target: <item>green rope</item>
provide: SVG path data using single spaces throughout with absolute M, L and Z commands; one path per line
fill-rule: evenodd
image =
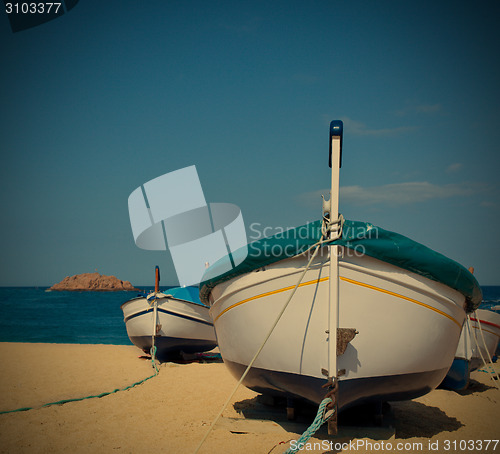
M 156 352 L 156 347 L 152 347 L 151 351 L 152 355 L 152 365 L 155 370 L 154 374 L 144 379 L 134 383 L 124 388 L 117 388 L 112 391 L 108 392 L 104 392 L 100 394 L 83 397 L 79 398 L 65 399 L 59 401 L 53 402 L 48 403 L 37 406 L 31 407 L 24 407 L 13 410 L 0 411 L 0 415 L 10 413 L 27 411 L 35 409 L 38 409 L 54 405 L 60 405 L 71 402 L 83 401 L 83 400 L 95 398 L 101 398 L 108 395 L 121 391 L 125 391 L 145 382 L 159 374 L 159 370 L 154 359 L 154 355 Z
M 324 422 L 328 421 L 334 413 L 333 412 L 326 417 L 325 416 L 326 406 L 333 400 L 330 398 L 326 398 L 320 403 L 317 414 L 313 422 L 305 432 L 301 436 L 297 441 L 295 450 L 290 447 L 284 454 L 293 454 L 300 450 L 304 443 L 305 443 L 314 435 Z
M 151 378 L 159 373 L 159 371 L 156 362 L 156 355 L 157 347 L 153 344 L 150 350 L 150 353 L 152 365 L 155 370 L 155 374 L 152 376 L 147 379 Z

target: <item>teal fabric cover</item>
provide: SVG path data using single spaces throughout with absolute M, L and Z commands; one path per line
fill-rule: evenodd
M 163 292 L 164 293 L 173 297 L 179 299 L 191 302 L 202 305 L 202 304 L 199 298 L 199 287 L 188 286 L 190 287 L 179 287 L 171 288 Z
M 402 235 L 381 228 L 365 222 L 345 220 L 341 238 L 333 242 L 351 249 L 353 254 L 364 254 L 444 284 L 462 293 L 466 298 L 468 311 L 476 309 L 482 301 L 482 291 L 475 277 L 463 266 L 439 253 Z M 233 254 L 234 262 L 239 264 L 231 270 L 221 274 L 217 272 L 218 262 L 208 268 L 200 287 L 200 300 L 206 304 L 210 290 L 220 283 L 278 261 L 303 253 L 321 239 L 321 221 L 317 221 L 265 238 L 253 242 Z M 248 250 L 248 255 L 240 264 L 237 255 L 243 256 Z

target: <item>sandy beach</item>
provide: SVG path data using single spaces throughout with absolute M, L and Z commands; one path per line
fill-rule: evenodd
M 138 357 L 142 354 L 135 346 L 0 343 L 1 373 L 0 412 L 23 407 L 35 407 L 31 410 L 0 415 L 0 453 L 151 453 L 193 453 L 237 382 L 220 362 L 165 363 L 160 365 L 158 375 L 130 389 L 100 397 L 41 408 L 44 403 L 95 395 L 126 387 L 155 373 L 150 361 Z M 500 394 L 487 373 L 477 371 L 472 374 L 472 384 L 467 391 L 460 393 L 439 389 L 412 401 L 391 403 L 392 419 L 382 427 L 351 427 L 341 424 L 339 438 L 330 439 L 324 426 L 301 452 L 466 452 L 500 452 L 500 444 L 490 443 L 486 451 L 486 440 L 500 439 Z M 199 452 L 204 453 L 283 453 L 290 444 L 290 440 L 296 440 L 312 420 L 315 414 L 302 414 L 293 422 L 286 421 L 284 408 L 265 406 L 255 392 L 241 386 Z M 326 445 L 329 439 L 335 444 Z

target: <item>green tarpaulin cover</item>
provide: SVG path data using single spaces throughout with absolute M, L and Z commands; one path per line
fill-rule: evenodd
M 402 235 L 381 228 L 365 222 L 345 220 L 341 238 L 333 242 L 351 249 L 358 255 L 364 254 L 444 284 L 462 293 L 466 298 L 468 311 L 476 309 L 482 301 L 482 292 L 476 278 L 463 266 L 439 253 Z M 220 283 L 270 264 L 302 253 L 321 239 L 321 221 L 316 221 L 251 243 L 233 254 L 234 263 L 239 263 L 231 270 L 219 274 L 220 266 L 218 262 L 208 268 L 200 287 L 200 297 L 202 302 L 208 305 L 208 296 L 212 288 Z

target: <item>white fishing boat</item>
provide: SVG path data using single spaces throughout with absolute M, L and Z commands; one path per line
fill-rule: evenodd
M 484 361 L 483 358 L 487 361 L 495 356 L 498 347 L 500 343 L 500 314 L 489 310 L 479 309 L 469 316 L 470 324 L 470 337 L 474 340 L 475 344 L 473 348 L 471 363 L 472 370 L 478 369 Z
M 453 361 L 466 313 L 479 305 L 482 295 L 477 281 L 469 271 L 455 262 L 405 237 L 367 223 L 343 220 L 338 214 L 338 177 L 342 139 L 342 123 L 337 121 L 330 126 L 330 159 L 332 170 L 332 198 L 324 206 L 324 219 L 249 244 L 246 259 L 230 272 L 219 274 L 216 263 L 208 269 L 200 288 L 201 301 L 210 305 L 222 359 L 238 380 L 246 371 L 242 384 L 258 392 L 303 399 L 317 404 L 323 400 L 329 385 L 339 410 L 361 403 L 409 399 L 425 394 L 440 384 Z M 337 338 L 328 334 L 337 331 Z
M 181 352 L 188 353 L 204 352 L 212 350 L 217 344 L 214 328 L 209 315 L 209 308 L 201 303 L 198 294 L 200 289 L 193 287 L 184 287 L 172 288 L 165 292 L 159 292 L 157 284 L 154 292 L 146 296 L 140 296 L 129 300 L 121 305 L 128 335 L 132 343 L 149 355 L 153 344 L 156 348 L 156 357 L 162 360 L 178 356 Z
M 470 378 L 470 372 L 476 370 L 486 364 L 495 357 L 496 351 L 500 343 L 500 314 L 484 309 L 478 309 L 472 314 L 468 315 L 466 322 L 463 327 L 453 362 L 442 384 L 442 387 L 459 391 L 467 388 Z

